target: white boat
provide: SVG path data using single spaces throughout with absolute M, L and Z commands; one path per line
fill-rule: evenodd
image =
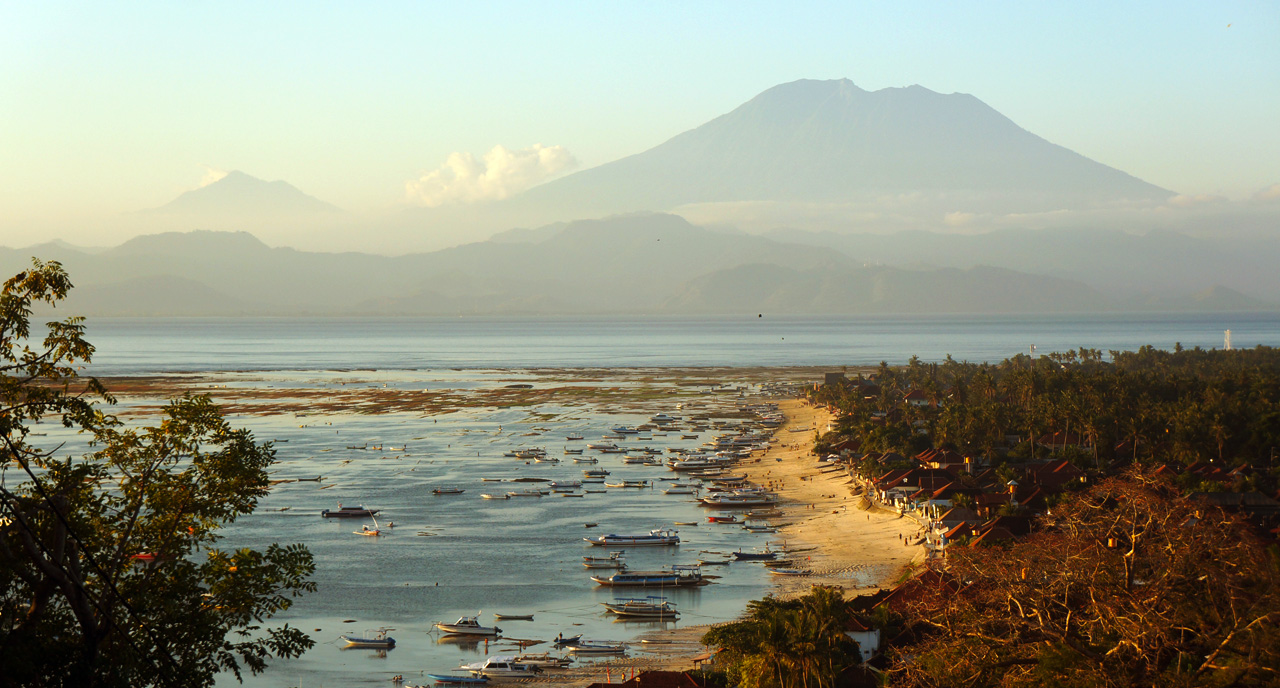
M 462 665 L 461 669 L 471 672 L 473 676 L 483 677 L 491 679 L 508 678 L 534 678 L 540 672 L 539 668 L 530 664 L 517 662 L 514 655 L 491 656 L 480 662 Z
M 346 647 L 355 648 L 388 649 L 394 648 L 396 643 L 395 639 L 388 636 L 387 632 L 395 629 L 383 627 L 365 637 L 342 635 L 338 636 L 347 643 Z
M 649 481 L 645 480 L 621 480 L 623 481 L 613 483 L 605 482 L 604 485 L 609 488 L 646 488 L 650 486 Z
M 661 587 L 694 586 L 703 584 L 701 569 L 698 565 L 674 565 L 666 569 L 657 571 L 621 571 L 607 577 L 591 576 L 591 579 L 600 585 L 614 587 Z
M 615 444 L 610 442 L 611 443 L 592 443 L 587 445 L 587 448 L 590 449 L 604 452 L 619 451 L 619 447 Z
M 807 576 L 811 574 L 811 571 L 806 569 L 780 568 L 769 568 L 769 573 L 773 575 L 786 576 Z
M 568 647 L 568 652 L 574 655 L 599 655 L 622 654 L 626 653 L 626 645 L 620 642 L 602 641 L 580 641 L 578 644 Z
M 637 434 L 641 431 L 637 428 L 629 426 L 616 426 L 610 429 L 610 431 L 616 434 L 624 435 L 631 434 Z
M 567 488 L 570 489 L 576 489 L 582 486 L 582 482 L 579 480 L 566 480 L 562 481 L 552 481 L 547 486 L 554 490 L 558 488 L 563 489 Z
M 496 494 L 482 493 L 480 496 L 484 499 L 509 499 L 508 495 L 502 494 Z
M 584 538 L 589 544 L 600 546 L 658 546 L 679 545 L 680 539 L 676 532 L 671 530 L 655 529 L 646 534 L 609 534 L 591 538 Z
M 610 553 L 608 557 L 599 557 L 583 556 L 583 564 L 585 568 L 596 569 L 608 568 L 613 569 L 625 569 L 626 567 L 623 551 L 615 551 Z
M 472 635 L 483 636 L 496 636 L 501 633 L 501 629 L 496 627 L 486 627 L 479 624 L 478 615 L 461 617 L 455 622 L 451 623 L 437 622 L 432 626 L 447 634 Z
M 696 489 L 688 486 L 678 486 L 674 485 L 663 491 L 664 494 L 673 495 L 691 495 L 696 494 Z
M 727 507 L 742 507 L 771 506 L 777 503 L 777 499 L 774 495 L 767 493 L 736 493 L 720 493 L 706 496 L 699 500 L 704 506 Z
M 594 457 L 581 457 L 579 458 L 575 458 L 572 460 L 576 463 L 587 463 L 594 464 L 598 463 L 598 459 Z
M 678 610 L 664 597 L 650 596 L 645 598 L 627 598 L 601 603 L 609 612 L 622 617 L 668 619 L 678 619 Z

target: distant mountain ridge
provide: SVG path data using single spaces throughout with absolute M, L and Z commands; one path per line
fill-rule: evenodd
M 674 214 L 635 214 L 563 224 L 430 253 L 391 257 L 354 253 L 313 253 L 267 246 L 248 233 L 202 231 L 144 236 L 94 254 L 51 243 L 37 247 L 41 259 L 62 261 L 77 287 L 60 311 L 98 316 L 301 315 L 706 314 L 776 312 L 817 314 L 1078 312 L 1132 310 L 1269 310 L 1277 304 L 1216 286 L 1197 295 L 1112 293 L 1078 280 L 986 266 L 905 268 L 870 264 L 837 250 L 694 226 Z M 30 265 L 31 249 L 0 249 L 0 274 L 14 274 Z

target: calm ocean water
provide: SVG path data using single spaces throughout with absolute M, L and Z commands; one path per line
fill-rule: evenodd
M 905 362 L 913 354 L 927 361 L 942 360 L 948 353 L 958 360 L 995 362 L 1037 346 L 1038 353 L 1083 348 L 1128 350 L 1147 344 L 1166 349 L 1179 342 L 1185 346 L 1222 347 L 1225 330 L 1231 329 L 1234 346 L 1280 345 L 1280 313 L 1047 316 L 714 317 L 377 318 L 93 319 L 88 322 L 89 339 L 99 348 L 92 370 L 97 375 L 140 374 L 178 371 L 376 369 L 703 366 L 850 365 Z

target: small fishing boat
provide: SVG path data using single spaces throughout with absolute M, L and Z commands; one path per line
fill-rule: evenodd
M 535 617 L 532 615 L 517 615 L 494 613 L 495 620 L 505 621 L 516 620 L 532 621 Z
M 709 495 L 698 500 L 705 506 L 726 507 L 741 507 L 772 506 L 777 503 L 777 497 L 768 493 L 749 493 L 736 492 L 732 493 L 721 493 Z
M 585 439 L 584 435 L 580 433 L 571 433 L 566 436 L 566 441 L 579 441 Z
M 544 495 L 540 490 L 532 489 L 527 489 L 523 490 L 513 491 L 505 493 L 509 497 L 540 497 Z
M 381 510 L 375 509 L 369 509 L 362 506 L 343 506 L 340 501 L 336 510 L 325 509 L 321 511 L 322 517 L 360 517 L 360 518 L 373 516 Z
M 736 516 L 728 515 L 719 515 L 717 516 L 708 516 L 707 521 L 711 523 L 718 523 L 735 524 L 740 522 Z
M 619 616 L 639 618 L 676 619 L 680 616 L 674 606 L 665 597 L 649 596 L 645 598 L 634 598 L 616 599 L 611 602 L 601 602 L 607 611 Z
M 554 656 L 547 652 L 539 653 L 520 654 L 515 657 L 515 662 L 541 668 L 565 668 L 571 665 L 573 662 L 572 658 Z
M 461 494 L 465 492 L 465 490 L 454 486 L 439 486 L 432 490 L 432 493 L 436 495 Z
M 609 557 L 597 557 L 583 556 L 584 567 L 589 568 L 602 568 L 625 569 L 626 567 L 623 551 L 615 551 L 609 553 Z
M 582 486 L 582 481 L 578 480 L 564 480 L 560 481 L 551 481 L 547 486 L 554 490 L 558 488 L 563 489 L 576 489 Z
M 664 494 L 671 495 L 691 495 L 696 494 L 696 489 L 686 486 L 674 486 L 674 485 L 662 491 Z
M 489 683 L 489 678 L 482 676 L 467 676 L 447 674 L 437 674 L 427 673 L 426 677 L 433 680 L 438 685 L 483 685 Z
M 568 647 L 568 653 L 575 655 L 603 655 L 624 654 L 626 651 L 626 645 L 620 642 L 598 641 L 581 641 L 576 645 Z
M 362 526 L 362 531 L 354 531 L 354 534 L 370 537 L 377 537 L 382 535 L 383 533 L 377 522 L 376 517 L 370 516 L 373 521 L 374 525 L 372 529 L 366 525 Z
M 482 493 L 480 496 L 484 499 L 509 499 L 509 496 L 505 494 L 496 494 Z
M 710 559 L 699 559 L 697 563 L 701 566 L 730 565 L 731 561 L 727 559 L 716 560 Z
M 584 449 L 580 448 L 576 448 L 572 449 L 566 447 L 563 452 L 567 455 L 580 455 L 584 453 Z
M 464 665 L 459 668 L 470 672 L 474 676 L 483 677 L 491 679 L 508 678 L 534 678 L 541 670 L 537 667 L 527 664 L 517 662 L 515 656 L 511 655 L 491 656 L 483 661 Z
M 767 550 L 747 553 L 740 550 L 733 553 L 735 560 L 742 561 L 769 561 L 777 558 L 779 553 Z
M 362 637 L 343 635 L 338 636 L 347 643 L 346 647 L 351 648 L 386 649 L 391 649 L 395 647 L 396 643 L 395 639 L 388 636 L 387 632 L 395 629 L 383 627 L 378 629 L 366 637 Z
M 582 493 L 563 492 L 561 495 L 562 497 L 575 498 L 585 498 L 586 494 Z
M 611 474 L 605 469 L 599 468 L 601 469 L 586 469 L 581 472 L 585 478 L 603 478 Z
M 572 460 L 576 463 L 585 463 L 594 464 L 598 463 L 598 459 L 594 457 L 576 457 Z
M 656 587 L 695 586 L 703 583 L 702 574 L 699 566 L 693 565 L 673 565 L 667 569 L 656 571 L 622 571 L 607 577 L 591 576 L 591 579 L 600 585 L 614 587 Z
M 611 534 L 590 538 L 583 539 L 591 544 L 599 546 L 656 546 L 679 545 L 680 539 L 675 531 L 669 530 L 655 529 L 646 534 Z
M 621 481 L 612 483 L 608 482 L 604 483 L 605 487 L 612 488 L 646 488 L 650 486 L 649 480 L 623 480 Z
M 592 443 L 587 445 L 587 448 L 594 450 L 608 453 L 621 451 L 616 444 L 610 442 L 608 443 Z
M 745 524 L 741 527 L 749 532 L 762 533 L 776 533 L 777 529 L 766 524 Z
M 678 522 L 673 522 L 673 525 L 682 526 L 697 526 L 700 524 L 697 522 L 680 521 Z
M 483 482 L 502 482 L 505 480 L 502 478 L 481 478 L 482 483 Z
M 578 645 L 582 640 L 582 634 L 578 634 L 570 637 L 565 637 L 561 633 L 553 643 L 553 647 L 570 647 Z
M 770 574 L 782 576 L 806 576 L 811 575 L 811 571 L 806 569 L 782 568 L 777 567 L 768 569 Z
M 432 626 L 447 634 L 472 635 L 483 636 L 496 636 L 501 633 L 501 629 L 496 627 L 486 627 L 479 624 L 477 616 L 462 616 L 455 622 L 451 623 L 437 622 Z

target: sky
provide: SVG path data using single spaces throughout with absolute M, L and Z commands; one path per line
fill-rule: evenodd
M 973 94 L 1024 128 L 1050 141 L 1179 193 L 1243 198 L 1280 181 L 1280 2 L 893 3 L 825 2 L 447 3 L 443 2 L 297 3 L 8 2 L 0 0 L 0 246 L 64 237 L 104 245 L 126 237 L 93 234 L 97 219 L 156 207 L 230 169 L 289 182 L 313 196 L 355 212 L 387 212 L 425 199 L 412 185 L 446 166 L 476 164 L 495 152 L 532 150 L 556 163 L 555 171 L 589 167 L 645 150 L 738 106 L 770 86 L 803 78 L 848 78 L 866 90 L 919 84 L 938 92 Z

